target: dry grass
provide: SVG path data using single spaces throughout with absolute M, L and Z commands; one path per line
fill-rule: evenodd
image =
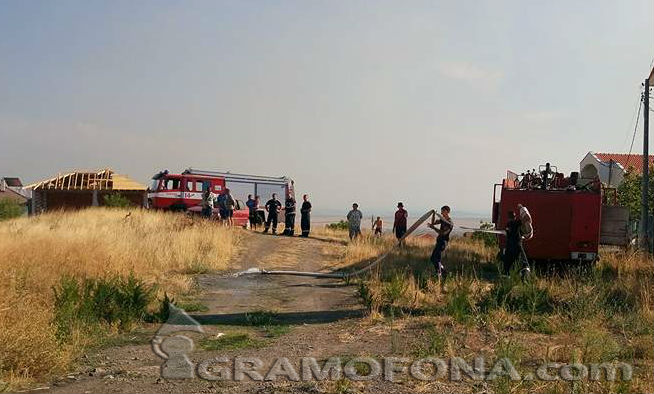
M 500 277 L 496 258 L 497 250 L 478 241 L 455 237 L 450 243 L 443 259 L 450 275 L 441 287 L 428 260 L 434 244 L 432 239 L 415 237 L 408 240 L 406 249 L 392 251 L 380 269 L 361 282 L 360 292 L 370 311 L 371 321 L 377 323 L 385 321 L 397 327 L 419 320 L 427 331 L 406 341 L 418 349 L 439 348 L 420 342 L 420 337 L 429 337 L 427 330 L 450 334 L 438 340 L 444 343 L 457 343 L 458 348 L 443 349 L 437 356 L 447 357 L 453 354 L 490 352 L 491 355 L 520 354 L 519 370 L 531 368 L 544 360 L 591 363 L 621 361 L 634 365 L 634 379 L 630 382 L 578 382 L 573 385 L 559 382 L 499 382 L 494 391 L 581 392 L 652 391 L 651 370 L 654 360 L 652 337 L 654 330 L 654 264 L 649 256 L 627 252 L 602 251 L 602 260 L 594 266 L 560 269 L 551 272 L 534 272 L 529 283 L 523 284 L 518 277 L 508 278 Z M 355 266 L 390 247 L 393 238 L 384 240 L 381 247 L 375 239 L 364 237 L 360 243 L 349 246 L 345 261 Z M 465 340 L 452 332 L 466 332 Z M 398 352 L 405 355 L 412 350 L 399 348 Z
M 176 214 L 137 210 L 105 209 L 98 208 L 72 212 L 57 212 L 30 218 L 22 218 L 0 223 L 0 341 L 0 379 L 12 382 L 43 376 L 62 371 L 90 340 L 78 332 L 68 343 L 58 343 L 52 322 L 53 314 L 53 288 L 63 276 L 88 277 L 101 277 L 109 275 L 128 275 L 131 271 L 138 278 L 170 294 L 181 294 L 190 290 L 192 282 L 188 274 L 226 268 L 228 261 L 235 249 L 238 233 L 210 223 Z

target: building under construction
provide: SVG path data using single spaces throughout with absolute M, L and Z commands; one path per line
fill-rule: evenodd
M 132 180 L 126 176 L 118 174 L 109 168 L 98 171 L 76 171 L 58 175 L 55 177 L 31 184 L 26 187 L 32 190 L 31 213 L 38 214 L 49 210 L 66 209 L 78 209 L 88 207 L 106 205 L 106 196 L 119 194 L 135 206 L 143 206 L 147 200 L 147 190 L 146 186 Z

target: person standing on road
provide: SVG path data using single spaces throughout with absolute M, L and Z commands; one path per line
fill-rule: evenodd
M 449 206 L 446 205 L 441 208 L 441 218 L 437 220 L 432 219 L 432 223 L 428 223 L 428 227 L 434 230 L 438 234 L 435 246 L 431 255 L 430 260 L 435 266 L 440 281 L 441 279 L 444 280 L 446 275 L 446 271 L 442 263 L 442 255 L 446 248 L 449 241 L 449 237 L 453 227 L 453 223 L 449 215 L 451 210 Z M 440 223 L 440 228 L 435 227 Z M 441 281 L 441 285 L 444 283 Z
M 310 230 L 310 217 L 312 206 L 308 199 L 308 195 L 304 193 L 303 198 L 303 202 L 301 208 L 301 228 L 302 232 L 301 236 L 305 238 L 309 236 Z
M 347 218 L 349 227 L 349 236 L 350 240 L 353 240 L 361 235 L 361 231 L 360 227 L 363 216 L 362 212 L 358 208 L 358 203 L 353 203 L 351 211 L 347 214 Z
M 294 197 L 289 193 L 285 201 L 285 224 L 284 235 L 290 236 L 294 236 L 294 231 L 296 211 L 296 202 Z
M 202 216 L 209 219 L 211 218 L 213 212 L 215 195 L 211 191 L 208 187 L 204 192 L 203 194 L 202 205 Z
M 256 229 L 256 215 L 257 203 L 255 199 L 253 198 L 252 194 L 248 194 L 248 200 L 246 201 L 246 205 L 248 209 L 248 213 L 249 215 L 248 217 L 251 229 Z
M 234 210 L 236 203 L 235 199 L 232 196 L 229 188 L 225 188 L 225 207 L 227 218 L 227 224 L 230 226 L 234 225 L 233 224 L 233 216 Z
M 404 241 L 402 237 L 404 236 L 407 230 L 407 224 L 408 212 L 405 210 L 402 202 L 398 202 L 397 207 L 397 211 L 395 212 L 393 228 L 393 232 L 398 240 L 401 247 L 405 246 L 404 245 Z
M 278 221 L 278 214 L 282 206 L 281 202 L 277 198 L 277 194 L 273 193 L 270 200 L 269 199 L 265 205 L 265 209 L 268 213 L 267 220 L 265 224 L 264 233 L 268 232 L 272 223 L 272 234 L 276 234 L 277 225 Z

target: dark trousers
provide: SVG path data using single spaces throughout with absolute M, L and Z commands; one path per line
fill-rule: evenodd
M 278 220 L 278 216 L 277 212 L 269 212 L 267 220 L 265 224 L 264 232 L 268 232 L 270 228 L 272 222 L 272 230 L 273 234 L 276 233 L 277 226 Z
M 431 255 L 430 260 L 433 264 L 439 275 L 444 276 L 445 274 L 445 269 L 442 263 L 442 254 L 446 248 L 448 243 L 448 240 L 438 237 L 436 244 Z
M 522 241 L 517 242 L 508 242 L 505 250 L 503 262 L 504 270 L 504 274 L 509 274 L 512 269 L 517 258 L 521 263 L 522 268 L 525 268 L 529 267 L 528 258 L 525 251 L 524 246 Z
M 302 236 L 304 237 L 308 237 L 310 232 L 310 214 L 308 213 L 303 213 L 301 216 L 301 224 Z
M 407 230 L 406 226 L 396 226 L 395 229 L 395 234 L 397 239 L 399 239 L 403 237 Z
M 284 235 L 293 236 L 294 234 L 295 218 L 295 214 L 293 213 L 291 214 L 286 214 L 285 217 L 285 224 Z
M 206 218 L 210 218 L 212 214 L 212 210 L 211 208 L 207 206 L 202 208 L 202 216 Z

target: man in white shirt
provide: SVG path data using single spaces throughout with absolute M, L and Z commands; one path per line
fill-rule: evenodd
M 362 213 L 358 208 L 358 204 L 354 203 L 352 206 L 353 209 L 347 214 L 347 218 L 349 226 L 349 235 L 350 241 L 357 237 L 361 235 L 361 231 L 360 227 L 362 218 L 363 217 Z

